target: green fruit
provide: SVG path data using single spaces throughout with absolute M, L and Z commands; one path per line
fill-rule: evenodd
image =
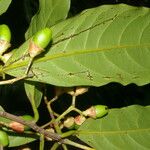
M 11 33 L 9 27 L 7 25 L 3 24 L 4 25 L 0 25 L 0 55 L 1 55 L 10 47 Z
M 97 105 L 93 106 L 95 108 L 96 114 L 96 118 L 98 118 L 102 117 L 108 113 L 108 107 L 104 105 Z
M 5 41 L 10 42 L 11 38 L 11 32 L 8 26 L 4 24 L 2 25 L 0 25 L 0 40 L 4 40 Z
M 1 130 L 0 131 L 0 145 L 4 146 L 2 147 L 8 146 L 9 142 L 9 139 L 7 133 Z
M 23 115 L 22 118 L 26 121 L 34 121 L 34 118 L 32 116 L 28 115 Z M 24 130 L 27 130 L 25 131 L 32 129 L 30 127 L 26 126 L 25 125 Z
M 32 41 L 39 47 L 43 49 L 46 48 L 50 41 L 51 41 L 52 37 L 52 30 L 49 28 L 45 28 L 41 30 L 36 33 L 33 37 Z

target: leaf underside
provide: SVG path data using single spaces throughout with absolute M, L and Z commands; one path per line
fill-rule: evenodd
M 112 109 L 108 114 L 108 115 L 102 118 L 94 120 L 93 119 L 89 119 L 80 127 L 78 133 L 77 131 L 77 135 L 80 139 L 96 149 L 97 150 L 103 149 L 104 150 L 109 150 L 107 149 L 116 150 L 121 150 L 119 149 L 126 150 L 134 150 L 132 149 L 149 150 L 150 148 L 150 118 L 149 116 L 150 112 L 150 108 L 149 106 L 145 107 L 136 105 L 132 106 L 130 106 L 125 108 L 119 109 Z
M 134 7 L 122 4 L 117 5 L 106 5 L 84 11 L 79 15 L 61 22 L 52 27 L 53 35 L 53 41 L 44 54 L 37 58 L 36 58 L 30 71 L 35 76 L 29 80 L 47 83 L 60 86 L 68 86 L 87 85 L 100 86 L 112 82 L 118 82 L 124 85 L 132 83 L 139 85 L 143 85 L 149 83 L 150 79 L 150 33 L 150 9 L 142 7 Z M 29 41 L 24 43 L 20 48 L 15 50 L 13 55 L 4 68 L 0 71 L 15 76 L 19 76 L 23 75 L 29 60 L 29 56 L 24 56 L 27 52 Z

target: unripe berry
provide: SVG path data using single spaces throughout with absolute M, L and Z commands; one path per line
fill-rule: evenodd
M 8 26 L 4 24 L 2 25 L 0 25 L 0 40 L 4 40 L 5 41 L 10 42 L 11 38 L 11 32 Z
M 51 41 L 52 37 L 52 32 L 50 28 L 45 28 L 41 30 L 36 33 L 33 37 L 33 39 L 32 39 L 35 44 L 41 48 L 44 48 L 42 49 L 46 48 L 50 41 Z
M 11 33 L 11 32 L 8 26 L 4 24 L 2 25 L 0 25 L 0 55 L 1 55 L 10 47 Z
M 0 145 L 4 146 L 2 147 L 8 146 L 9 142 L 9 139 L 7 133 L 1 130 L 0 131 Z
M 32 116 L 28 115 L 23 115 L 22 118 L 26 121 L 34 121 L 34 118 Z M 24 130 L 26 131 L 32 129 L 30 127 L 26 126 L 24 126 Z
M 34 57 L 38 55 L 44 51 L 44 48 L 46 48 L 52 39 L 52 32 L 50 28 L 45 28 L 41 30 L 36 33 L 34 34 L 36 35 L 33 35 L 32 39 L 29 46 L 29 51 L 30 57 L 34 58 Z
M 102 117 L 108 113 L 108 107 L 104 105 L 97 105 L 93 106 L 84 111 L 83 114 L 86 116 L 88 116 L 95 119 L 98 118 Z

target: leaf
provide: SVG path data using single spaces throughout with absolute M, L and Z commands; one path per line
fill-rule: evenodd
M 35 75 L 32 79 L 29 80 L 43 82 L 59 86 L 66 86 L 89 85 L 100 86 L 112 82 L 118 82 L 124 85 L 131 83 L 142 85 L 146 84 L 150 82 L 150 35 L 150 9 L 142 7 L 134 7 L 123 4 L 117 5 L 106 5 L 84 11 L 76 17 L 68 19 L 52 27 L 53 33 L 53 41 L 51 47 L 47 47 L 47 52 L 42 55 L 35 60 L 31 69 L 31 73 Z M 29 41 L 26 41 L 20 48 L 15 51 L 13 56 L 1 71 L 14 76 L 20 76 L 24 74 L 29 61 L 29 57 L 25 55 L 27 52 Z
M 78 132 L 77 135 L 81 140 L 93 147 L 97 150 L 101 149 L 105 150 L 112 149 L 110 150 L 126 149 L 130 150 L 134 149 L 147 150 L 150 148 L 150 116 L 149 118 L 150 110 L 150 106 L 145 107 L 136 105 L 132 106 L 130 106 L 125 108 L 119 109 L 112 109 L 108 114 L 108 115 L 100 119 L 92 120 L 94 119 L 89 119 L 80 127 Z
M 37 109 L 39 105 L 40 105 L 42 97 L 43 94 L 41 90 L 42 90 L 41 87 L 42 85 L 39 83 L 25 82 L 24 86 L 25 88 L 26 93 L 31 103 L 34 101 L 35 102 L 35 106 Z
M 33 35 L 36 32 L 41 29 L 45 27 L 50 27 L 55 24 L 66 18 L 68 14 L 68 12 L 70 8 L 70 0 L 39 0 L 39 10 L 35 16 L 34 16 L 32 20 L 29 28 L 27 32 L 26 33 L 26 39 L 27 39 Z
M 41 84 L 36 82 L 36 83 L 29 82 L 25 82 L 24 84 L 26 93 L 31 104 L 34 115 L 34 120 L 36 123 L 39 119 L 39 116 L 38 109 L 37 109 L 39 106 L 41 102 L 43 94 L 42 92 L 42 88 L 41 90 L 42 85 Z
M 0 0 L 0 15 L 4 13 L 5 13 L 9 6 L 11 2 L 11 0 Z
M 12 135 L 12 132 L 9 136 L 9 142 L 10 140 L 9 147 L 14 147 L 22 145 L 27 144 L 34 141 L 38 139 L 38 136 L 31 134 L 21 134 L 13 133 Z

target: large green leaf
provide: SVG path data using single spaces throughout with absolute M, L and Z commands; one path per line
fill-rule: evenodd
M 118 5 L 107 5 L 87 10 L 75 17 L 62 22 L 52 27 L 53 33 L 53 41 L 51 47 L 47 48 L 47 53 L 35 60 L 31 69 L 31 71 L 35 76 L 31 80 L 43 82 L 61 86 L 88 85 L 100 86 L 112 82 L 118 82 L 124 84 L 135 83 L 139 85 L 146 84 L 150 82 L 150 21 L 150 9 L 142 7 L 134 7 L 122 4 Z M 29 57 L 22 57 L 27 53 L 28 45 L 28 41 L 13 53 L 15 54 L 12 57 L 6 65 L 0 72 L 5 72 L 14 76 L 19 76 L 23 75 L 29 60 Z
M 97 150 L 101 149 L 106 150 L 110 149 L 113 150 L 131 150 L 135 149 L 146 150 L 150 149 L 150 116 L 149 118 L 150 110 L 150 106 L 145 107 L 141 106 L 133 105 L 135 106 L 130 106 L 125 108 L 119 109 L 112 109 L 107 116 L 103 117 L 104 118 L 94 120 L 92 119 L 88 119 L 79 129 L 77 136 L 82 140 Z
M 50 27 L 55 24 L 66 18 L 68 14 L 68 12 L 70 8 L 70 0 L 39 0 L 39 9 L 38 13 L 34 16 L 32 20 L 29 28 L 26 34 L 26 39 L 27 39 L 33 35 L 36 32 L 41 29 L 45 27 Z
M 11 0 L 0 0 L 0 15 L 4 13 L 8 8 L 11 2 Z

